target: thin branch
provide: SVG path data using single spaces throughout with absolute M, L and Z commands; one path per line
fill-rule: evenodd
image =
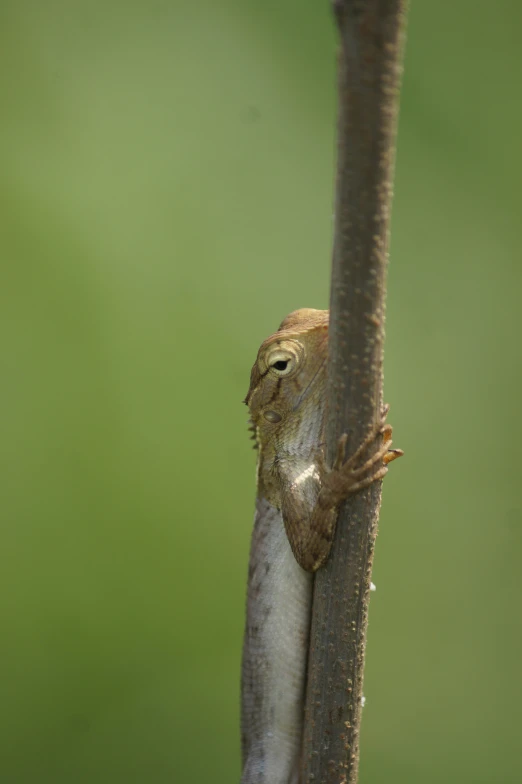
M 382 403 L 382 369 L 389 226 L 402 53 L 406 14 L 406 0 L 333 0 L 333 6 L 340 34 L 338 150 L 336 208 L 331 293 L 329 339 L 327 451 L 332 462 L 338 437 L 347 431 L 352 449 L 362 440 L 379 417 Z M 308 784 L 357 784 L 362 688 L 371 572 L 381 495 L 380 481 L 348 500 L 341 511 L 330 560 L 315 578 L 306 703 L 302 781 Z

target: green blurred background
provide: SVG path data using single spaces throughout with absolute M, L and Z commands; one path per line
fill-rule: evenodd
M 231 783 L 239 780 L 238 696 L 247 558 L 254 502 L 254 462 L 242 402 L 258 345 L 289 311 L 301 306 L 327 307 L 331 240 L 335 111 L 335 36 L 326 2 L 142 0 L 4 0 L 0 5 L 2 425 L 0 733 L 1 784 Z M 371 607 L 360 783 L 520 783 L 522 503 L 520 499 L 521 264 L 520 242 L 522 7 L 513 1 L 412 3 L 399 140 L 388 307 L 385 388 L 398 444 L 408 453 L 386 480 Z

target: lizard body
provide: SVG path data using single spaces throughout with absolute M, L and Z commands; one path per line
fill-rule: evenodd
M 329 311 L 303 309 L 291 313 L 281 324 L 278 331 L 262 343 L 252 370 L 249 389 L 246 399 L 258 448 L 256 513 L 250 553 L 246 624 L 243 650 L 241 723 L 243 768 L 241 784 L 298 784 L 313 574 L 328 558 L 340 504 L 350 495 L 385 475 L 388 463 L 403 452 L 391 449 L 391 427 L 382 420 L 350 458 L 345 459 L 346 437 L 340 438 L 337 456 L 332 469 L 327 468 L 324 458 L 325 393 Z

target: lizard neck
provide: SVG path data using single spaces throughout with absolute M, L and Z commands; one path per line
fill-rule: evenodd
M 317 396 L 311 396 L 310 400 L 290 415 L 284 427 L 265 443 L 261 438 L 259 446 L 258 473 L 258 486 L 267 499 L 279 509 L 281 504 L 280 494 L 282 484 L 280 479 L 284 478 L 283 485 L 288 486 L 303 477 L 314 474 L 318 450 L 322 449 L 324 438 L 324 422 L 325 410 L 324 399 Z

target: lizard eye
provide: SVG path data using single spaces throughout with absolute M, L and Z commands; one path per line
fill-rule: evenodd
M 284 377 L 293 373 L 296 369 L 298 357 L 296 353 L 292 351 L 278 347 L 267 357 L 267 363 L 272 373 L 279 377 Z

